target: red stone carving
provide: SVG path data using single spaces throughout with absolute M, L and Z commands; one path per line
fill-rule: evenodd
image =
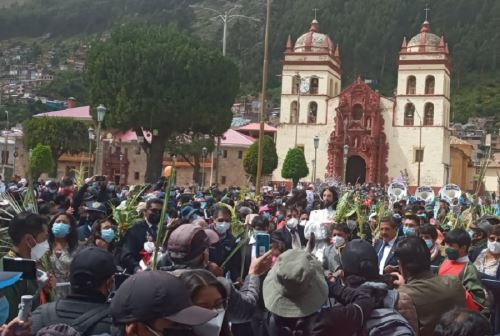
M 357 155 L 364 159 L 366 164 L 366 182 L 372 182 L 384 184 L 388 182 L 388 170 L 387 166 L 388 150 L 387 138 L 384 132 L 384 120 L 380 112 L 380 95 L 359 79 L 341 93 L 339 99 L 339 105 L 336 109 L 335 120 L 335 129 L 331 132 L 328 153 L 328 163 L 326 176 L 330 177 L 334 176 L 341 177 L 343 169 L 343 148 L 344 144 L 349 144 L 349 149 L 348 157 Z M 363 112 L 360 120 L 353 120 L 353 107 L 360 104 Z

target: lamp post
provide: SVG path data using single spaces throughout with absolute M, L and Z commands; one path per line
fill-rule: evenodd
M 206 159 L 208 152 L 208 151 L 207 147 L 203 147 L 202 150 L 202 174 L 201 189 L 203 192 L 205 180 L 205 167 Z
M 346 175 L 347 159 L 349 148 L 350 147 L 346 144 L 344 144 L 343 149 L 343 178 L 344 184 L 347 184 L 346 177 Z
M 407 100 L 408 103 L 412 104 L 413 108 L 413 110 L 417 115 L 419 119 L 419 138 L 418 153 L 420 153 L 420 155 L 416 157 L 418 166 L 417 167 L 417 187 L 421 186 L 420 185 L 421 177 L 421 163 L 423 159 L 422 140 L 422 135 L 423 121 L 421 116 L 416 109 L 414 104 L 408 99 Z
M 88 177 L 92 176 L 91 175 L 91 171 L 92 145 L 92 141 L 94 138 L 94 129 L 91 127 L 89 127 L 88 130 L 89 147 L 88 158 Z
M 105 115 L 107 110 L 104 105 L 100 104 L 97 108 L 97 114 L 98 126 L 96 134 L 96 155 L 94 171 L 97 175 L 101 175 L 102 169 L 102 161 L 101 163 L 102 156 L 101 154 L 102 150 L 101 135 L 100 135 L 103 119 L 104 121 Z
M 122 153 L 121 152 L 119 156 L 120 164 L 119 170 L 120 174 L 119 185 L 123 184 L 122 181 L 122 172 L 123 162 L 124 154 Z
M 319 137 L 316 135 L 313 140 L 315 152 L 314 150 L 314 166 L 313 179 L 313 183 L 317 182 L 316 181 L 317 167 L 317 150 L 319 146 Z
M 6 127 L 3 135 L 4 137 L 4 150 L 2 153 L 2 177 L 5 181 L 6 180 L 5 173 L 5 168 L 6 164 L 8 164 L 9 157 L 8 144 L 8 140 L 9 120 L 9 113 L 6 109 L 5 111 L 6 117 Z

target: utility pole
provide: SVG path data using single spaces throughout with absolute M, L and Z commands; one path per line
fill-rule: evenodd
M 259 196 L 260 195 L 261 183 L 262 167 L 263 161 L 263 142 L 264 132 L 265 110 L 265 106 L 267 87 L 268 72 L 269 42 L 269 30 L 271 10 L 271 0 L 267 0 L 266 18 L 265 27 L 264 50 L 263 70 L 262 83 L 262 88 L 259 115 L 260 113 L 260 128 L 259 132 L 258 153 L 258 161 L 256 179 L 256 195 Z
M 223 24 L 222 49 L 222 54 L 225 58 L 226 54 L 227 44 L 227 36 L 228 24 L 234 19 L 244 19 L 251 20 L 257 22 L 261 22 L 258 18 L 237 14 L 232 14 L 232 12 L 236 10 L 241 8 L 241 5 L 236 5 L 229 9 L 223 12 L 215 9 L 197 5 L 190 5 L 191 8 L 195 9 L 206 10 L 212 12 L 217 15 L 211 19 L 220 19 Z M 218 184 L 219 182 L 218 178 L 219 176 L 219 161 L 221 140 L 221 136 L 218 136 L 217 139 L 215 161 L 213 165 L 215 172 L 215 183 Z

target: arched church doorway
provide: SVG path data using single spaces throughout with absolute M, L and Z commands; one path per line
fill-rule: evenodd
M 366 179 L 366 163 L 364 159 L 359 156 L 355 155 L 348 158 L 346 168 L 346 183 L 350 183 L 353 185 L 356 183 L 364 183 Z

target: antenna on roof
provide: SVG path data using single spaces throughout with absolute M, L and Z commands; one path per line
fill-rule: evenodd
M 320 9 L 316 8 L 311 9 L 315 12 L 315 15 L 314 20 L 317 20 L 317 11 L 320 11 L 318 10 Z

